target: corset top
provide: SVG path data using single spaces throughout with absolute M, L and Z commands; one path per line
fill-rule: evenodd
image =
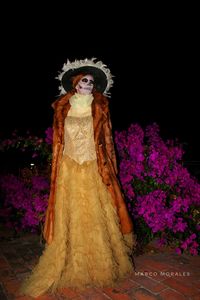
M 96 153 L 94 139 L 93 123 L 93 119 L 92 115 L 83 116 L 79 117 L 70 115 L 68 115 L 65 120 L 64 131 L 64 150 L 63 154 L 66 154 L 80 164 L 82 164 L 84 161 L 88 161 L 96 159 Z

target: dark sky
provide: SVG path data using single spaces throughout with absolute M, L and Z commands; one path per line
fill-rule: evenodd
M 184 145 L 189 160 L 200 160 L 199 123 L 199 52 L 198 39 L 192 26 L 188 27 L 189 22 L 183 23 L 158 23 L 151 26 L 151 23 L 130 28 L 126 31 L 122 27 L 119 33 L 115 32 L 115 27 L 111 22 L 111 28 L 106 31 L 103 27 L 99 34 L 92 34 L 86 25 L 81 29 L 73 29 L 73 34 L 69 33 L 70 29 L 59 24 L 62 29 L 61 33 L 55 26 L 56 20 L 47 25 L 43 19 L 38 25 L 36 17 L 32 23 L 28 17 L 24 17 L 23 22 L 17 22 L 8 33 L 8 27 L 1 37 L 1 75 L 2 79 L 1 94 L 1 107 L 0 130 L 1 136 L 16 128 L 22 130 L 28 129 L 39 134 L 43 134 L 44 130 L 52 124 L 53 111 L 50 104 L 57 98 L 59 82 L 55 78 L 66 60 L 81 59 L 95 57 L 102 61 L 111 69 L 111 73 L 115 76 L 110 101 L 111 114 L 114 130 L 126 129 L 132 123 L 138 123 L 143 127 L 155 121 L 160 127 L 162 138 L 178 138 Z

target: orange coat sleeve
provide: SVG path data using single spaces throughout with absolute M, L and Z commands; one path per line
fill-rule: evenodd
M 116 174 L 118 173 L 117 164 L 115 148 L 113 140 L 112 127 L 112 126 L 109 109 L 108 108 L 106 115 L 106 120 L 104 124 L 104 133 L 105 137 L 106 149 L 108 155 L 112 163 Z

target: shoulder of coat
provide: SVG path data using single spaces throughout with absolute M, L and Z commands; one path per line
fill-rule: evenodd
M 57 100 L 53 102 L 51 106 L 52 106 L 54 110 L 60 109 L 68 103 L 69 103 L 69 100 L 73 94 L 74 93 L 66 93 L 65 95 L 61 95 Z
M 96 105 L 100 106 L 103 111 L 107 111 L 109 106 L 109 102 L 108 100 L 103 94 L 99 93 L 96 92 L 94 95 L 94 101 Z

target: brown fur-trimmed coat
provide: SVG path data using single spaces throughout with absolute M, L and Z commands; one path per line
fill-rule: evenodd
M 102 178 L 102 180 L 107 187 L 112 197 L 113 203 L 116 207 L 120 222 L 121 230 L 123 234 L 129 233 L 133 231 L 133 224 L 128 212 L 126 205 L 117 176 L 117 168 L 116 159 L 112 134 L 112 130 L 109 110 L 108 103 L 108 99 L 100 93 L 94 92 L 94 99 L 92 103 L 92 111 L 94 132 L 94 136 L 97 158 L 98 170 Z M 64 121 L 71 106 L 68 99 L 74 94 L 73 93 L 68 93 L 56 100 L 52 105 L 55 111 L 54 113 L 53 130 L 53 153 L 52 160 L 51 183 L 50 193 L 47 210 L 46 211 L 43 234 L 44 238 L 48 244 L 52 243 L 54 231 L 54 214 L 55 198 L 56 180 L 59 170 L 60 162 L 62 157 L 64 146 Z

